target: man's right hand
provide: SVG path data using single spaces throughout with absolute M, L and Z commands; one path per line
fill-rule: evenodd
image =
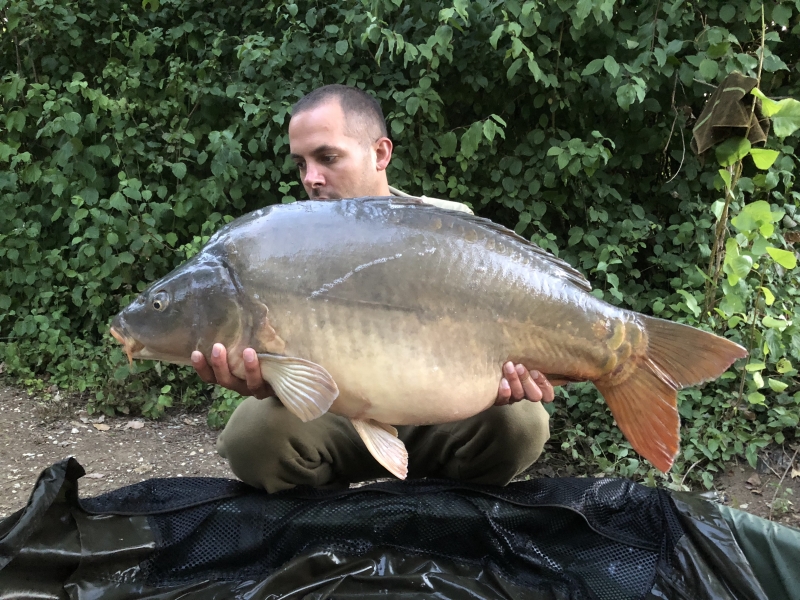
M 245 370 L 245 379 L 241 379 L 231 374 L 227 360 L 227 352 L 224 345 L 218 343 L 213 345 L 210 365 L 201 352 L 195 350 L 191 356 L 192 365 L 202 380 L 208 383 L 217 384 L 245 396 L 254 396 L 260 399 L 274 395 L 273 389 L 262 377 L 260 365 L 255 352 L 252 348 L 246 348 L 243 352 L 243 358 Z

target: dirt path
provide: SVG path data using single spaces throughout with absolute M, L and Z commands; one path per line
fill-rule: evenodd
M 173 412 L 158 422 L 120 417 L 99 419 L 97 415 L 90 417 L 76 406 L 52 401 L 40 401 L 19 390 L 3 384 L 0 379 L 0 518 L 24 506 L 40 472 L 55 462 L 73 455 L 88 472 L 80 481 L 80 496 L 88 497 L 154 477 L 204 476 L 232 478 L 226 462 L 214 451 L 217 434 L 206 425 L 204 412 L 190 415 Z M 788 447 L 765 454 L 758 474 L 745 463 L 729 465 L 715 483 L 725 503 L 767 518 L 775 491 L 778 488 L 772 519 L 800 528 L 800 455 L 789 465 L 793 450 Z M 565 474 L 560 466 L 564 458 L 557 454 L 547 455 L 530 469 L 531 476 L 556 476 Z M 785 471 L 787 475 L 779 489 L 777 485 Z
M 94 496 L 113 489 L 155 477 L 200 476 L 233 477 L 224 460 L 215 452 L 216 432 L 207 427 L 204 414 L 190 415 L 174 413 L 157 422 L 120 417 L 106 418 L 98 422 L 98 415 L 89 416 L 73 406 L 59 407 L 59 412 L 53 411 L 52 404 L 39 403 L 25 393 L 0 383 L 0 517 L 5 516 L 24 506 L 41 471 L 52 464 L 73 455 L 87 471 L 87 475 L 80 479 L 80 496 L 85 497 Z

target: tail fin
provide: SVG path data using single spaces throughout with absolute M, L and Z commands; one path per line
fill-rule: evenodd
M 606 401 L 621 430 L 636 451 L 663 472 L 669 471 L 679 450 L 679 431 L 680 421 L 677 408 L 677 390 L 719 377 L 736 359 L 747 356 L 746 350 L 730 340 L 687 326 L 660 319 L 638 315 L 646 330 L 648 339 L 647 357 L 631 357 L 635 364 L 618 376 L 608 376 L 594 382 Z

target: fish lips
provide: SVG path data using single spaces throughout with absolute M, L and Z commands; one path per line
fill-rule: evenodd
M 118 341 L 122 344 L 127 355 L 130 365 L 137 354 L 146 346 L 128 334 L 123 321 L 118 317 L 117 317 L 110 328 L 110 334 Z

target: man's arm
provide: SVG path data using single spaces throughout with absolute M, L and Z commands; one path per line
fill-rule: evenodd
M 263 380 L 262 375 L 255 351 L 250 348 L 244 349 L 243 356 L 245 371 L 245 379 L 241 379 L 231 374 L 228 366 L 226 348 L 221 344 L 214 344 L 210 364 L 198 350 L 191 355 L 192 365 L 202 380 L 208 383 L 217 384 L 243 395 L 265 398 L 275 393 L 269 384 Z M 538 371 L 529 372 L 523 365 L 515 365 L 509 361 L 504 365 L 495 405 L 502 406 L 526 399 L 530 401 L 552 402 L 554 398 L 554 390 L 549 381 Z

